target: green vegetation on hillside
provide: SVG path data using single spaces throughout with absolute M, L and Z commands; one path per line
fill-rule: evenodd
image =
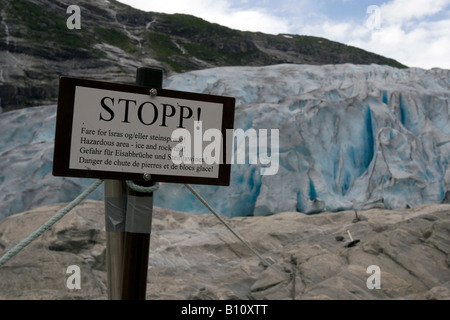
M 102 41 L 106 43 L 117 47 L 129 53 L 135 53 L 137 50 L 136 46 L 132 42 L 131 40 L 124 32 L 114 29 L 105 28 L 96 26 L 94 29 L 95 33 Z
M 67 29 L 65 16 L 56 14 L 47 9 L 24 0 L 16 0 L 8 2 L 7 11 L 8 17 L 14 17 L 16 27 L 12 31 L 12 35 L 18 38 L 22 38 L 33 43 L 42 44 L 54 43 L 65 47 L 89 49 L 92 42 L 92 38 L 83 33 L 70 32 L 71 30 Z

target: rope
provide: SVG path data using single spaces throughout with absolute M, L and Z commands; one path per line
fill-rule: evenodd
M 151 193 L 155 191 L 159 188 L 159 184 L 157 182 L 155 185 L 148 187 L 140 186 L 134 183 L 133 181 L 127 180 L 126 182 L 128 186 L 129 187 L 133 190 L 137 192 L 146 193 Z
M 44 232 L 48 229 L 65 215 L 69 212 L 83 200 L 99 186 L 102 182 L 104 181 L 100 179 L 95 182 L 75 199 L 63 208 L 54 216 L 26 238 L 7 252 L 7 253 L 0 258 L 0 267 L 4 264 Z
M 271 268 L 282 275 L 284 278 L 287 274 L 283 272 L 276 268 L 270 263 L 265 259 L 254 249 L 235 231 L 225 222 L 219 214 L 214 211 L 214 210 L 190 185 L 186 184 L 185 183 L 186 188 L 188 188 L 201 203 L 212 213 L 219 219 L 221 223 L 239 239 L 245 246 L 255 254 L 266 267 L 270 267 Z
M 82 201 L 100 185 L 104 181 L 100 179 L 96 181 L 81 194 L 71 202 L 35 231 L 11 249 L 4 255 L 0 259 L 0 266 L 3 265 L 19 252 L 38 237 L 69 212 Z M 251 251 L 256 255 L 265 266 L 271 268 L 285 277 L 287 275 L 276 268 L 264 258 L 254 249 L 235 231 L 224 221 L 220 215 L 216 213 L 212 207 L 188 184 L 184 184 L 204 206 L 216 216 L 223 225 L 231 232 Z M 156 191 L 160 185 L 156 184 L 150 187 L 143 187 L 135 184 L 134 182 L 127 180 L 126 182 L 129 187 L 136 192 L 149 193 Z

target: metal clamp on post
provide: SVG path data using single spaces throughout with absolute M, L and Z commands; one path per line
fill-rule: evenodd
M 127 180 L 126 182 L 128 187 L 134 191 L 142 193 L 152 193 L 158 189 L 160 184 L 156 183 L 152 186 L 141 186 L 133 182 L 134 181 Z M 151 181 L 151 176 L 149 173 L 145 173 L 143 176 L 144 180 L 148 182 L 149 181 Z

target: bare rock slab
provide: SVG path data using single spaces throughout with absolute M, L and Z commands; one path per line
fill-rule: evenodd
M 212 215 L 185 213 L 154 207 L 150 247 L 147 292 L 148 300 L 173 299 L 332 299 L 364 300 L 381 299 L 417 299 L 450 300 L 450 204 L 424 206 L 400 211 L 373 209 L 361 212 L 365 219 L 354 223 L 354 213 L 350 211 L 306 215 L 296 212 L 286 212 L 264 217 L 223 218 L 273 266 L 267 267 Z M 0 268 L 0 299 L 107 299 L 107 290 L 105 257 L 106 245 L 104 226 L 104 204 L 100 201 L 84 201 L 33 242 Z M 11 216 L 0 222 L 0 256 L 13 247 L 56 213 L 65 204 L 55 204 Z M 69 289 L 67 268 L 72 265 L 80 266 L 81 289 Z M 361 241 L 350 247 L 344 245 L 350 241 L 349 234 Z M 379 273 L 372 271 L 371 266 L 378 267 Z

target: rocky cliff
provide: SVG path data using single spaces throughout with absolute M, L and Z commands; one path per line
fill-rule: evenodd
M 190 214 L 154 207 L 147 288 L 147 300 L 172 299 L 342 299 L 346 300 L 409 299 L 450 299 L 450 205 L 426 205 L 417 208 L 399 211 L 374 209 L 365 211 L 352 211 L 306 215 L 296 212 L 286 212 L 264 217 L 223 218 L 267 260 L 273 262 L 273 268 L 268 268 L 212 215 Z M 64 217 L 0 268 L 0 299 L 107 299 L 105 255 L 104 204 L 99 201 L 85 201 Z M 11 216 L 0 222 L 0 256 L 54 215 L 64 204 L 55 204 Z M 69 289 L 66 284 L 70 274 L 66 273 L 70 265 L 80 266 L 80 289 Z
M 290 63 L 319 65 L 344 63 L 389 65 L 401 68 L 405 66 L 391 59 L 322 38 L 297 35 L 271 35 L 233 30 L 192 16 L 177 14 L 173 15 L 140 11 L 115 1 L 99 1 L 85 0 L 77 1 L 80 11 L 80 29 L 69 29 L 66 22 L 72 13 L 67 13 L 68 4 L 61 0 L 0 0 L 0 106 L 5 111 L 29 106 L 56 103 L 59 76 L 83 77 L 98 80 L 134 83 L 136 67 L 153 66 L 162 68 L 168 74 L 219 66 L 255 66 Z

